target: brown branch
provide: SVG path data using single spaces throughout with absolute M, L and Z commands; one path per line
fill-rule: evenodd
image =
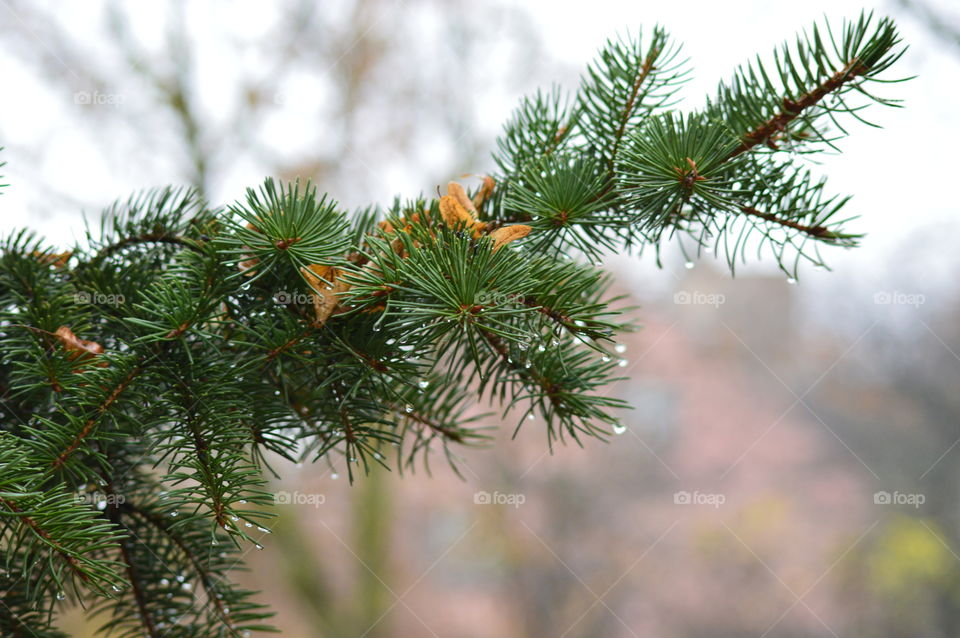
M 408 413 L 404 410 L 401 415 L 409 419 L 427 427 L 433 431 L 451 440 L 458 442 L 463 442 L 463 437 L 459 430 L 434 422 L 427 418 L 415 413 Z
M 87 574 L 80 566 L 80 562 L 70 551 L 57 541 L 32 518 L 23 514 L 22 510 L 12 501 L 0 497 L 0 504 L 16 514 L 21 521 L 29 527 L 58 553 L 63 557 L 73 571 L 79 576 L 82 581 L 86 582 L 90 579 Z
M 558 395 L 562 388 L 554 383 L 547 377 L 512 361 L 508 348 L 498 336 L 480 326 L 484 337 L 498 355 L 513 369 L 521 375 L 540 386 L 548 398 L 558 411 L 563 411 L 562 398 Z
M 234 626 L 222 600 L 217 596 L 216 587 L 210 575 L 203 566 L 199 558 L 183 543 L 182 539 L 170 530 L 163 519 L 130 503 L 124 503 L 122 507 L 157 528 L 172 541 L 188 560 L 200 578 L 201 583 L 208 595 L 208 600 L 213 602 L 217 609 L 218 614 L 231 631 L 235 633 Z
M 642 86 L 654 68 L 653 64 L 660 53 L 660 50 L 656 48 L 651 48 L 632 87 L 630 96 L 625 106 L 621 119 L 620 124 L 615 133 L 615 141 L 609 161 L 611 169 L 622 138 L 626 131 L 626 127 L 632 114 Z
M 141 370 L 140 367 L 134 367 L 98 407 L 95 415 L 89 418 L 74 439 L 60 455 L 53 462 L 52 467 L 56 469 L 63 465 L 69 456 L 80 446 L 83 441 L 92 431 L 96 424 L 103 415 L 119 397 Z
M 841 237 L 824 226 L 816 225 L 804 225 L 794 221 L 780 218 L 773 214 L 762 212 L 750 206 L 741 206 L 741 210 L 744 214 L 760 218 L 775 223 L 779 225 L 799 231 L 812 237 L 831 239 L 836 239 Z
M 729 154 L 726 159 L 731 159 L 763 143 L 771 144 L 771 137 L 783 130 L 805 110 L 815 105 L 826 96 L 857 77 L 866 73 L 868 69 L 855 58 L 821 84 L 795 100 L 783 97 L 781 111 L 743 136 L 740 145 Z
M 160 634 L 157 629 L 147 603 L 145 595 L 136 569 L 133 563 L 133 558 L 130 551 L 129 544 L 125 541 L 121 541 L 121 554 L 126 565 L 126 569 L 140 617 L 147 635 L 153 638 L 159 638 Z

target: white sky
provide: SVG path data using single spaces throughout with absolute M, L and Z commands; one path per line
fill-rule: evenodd
M 848 212 L 863 215 L 854 227 L 869 234 L 862 248 L 845 253 L 829 251 L 829 262 L 848 277 L 884 278 L 894 254 L 903 266 L 918 268 L 926 284 L 951 283 L 957 199 L 951 193 L 956 171 L 954 157 L 960 122 L 960 50 L 950 50 L 890 3 L 847 0 L 807 0 L 803 2 L 687 0 L 683 2 L 594 0 L 584 1 L 530 0 L 523 3 L 555 62 L 553 77 L 530 78 L 530 91 L 556 80 L 573 89 L 577 75 L 607 37 L 658 22 L 667 27 L 691 59 L 695 75 L 684 91 L 686 105 L 692 108 L 739 64 L 757 53 L 767 56 L 774 45 L 826 14 L 832 19 L 855 16 L 863 6 L 896 16 L 910 51 L 895 71 L 920 77 L 908 83 L 886 87 L 886 94 L 904 99 L 906 109 L 871 108 L 867 118 L 885 126 L 881 131 L 853 125 L 853 135 L 842 143 L 843 155 L 823 159 L 833 190 L 855 195 Z M 142 175 L 136 166 L 112 168 L 103 158 L 113 141 L 91 138 L 76 115 L 72 95 L 53 95 L 44 83 L 0 48 L 0 73 L 4 79 L 4 99 L 0 100 L 0 129 L 9 138 L 0 144 L 16 143 L 40 155 L 45 176 L 89 204 L 91 211 L 138 188 L 177 181 L 176 172 Z M 37 229 L 57 243 L 67 243 L 82 230 L 76 210 L 61 210 L 42 193 L 18 185 L 16 160 L 6 150 L 1 157 L 11 164 L 2 170 L 11 186 L 0 199 L 0 231 L 26 225 Z M 254 35 L 269 23 L 270 3 L 235 2 L 230 9 L 195 7 L 204 24 Z M 260 182 L 263 168 L 250 163 L 239 166 L 217 196 L 223 200 L 239 196 L 241 187 Z M 57 3 L 68 24 L 79 31 L 97 28 L 87 3 Z M 397 189 L 410 196 L 426 189 L 421 183 L 404 184 L 412 178 L 401 170 L 384 180 L 383 191 L 370 196 L 386 202 Z M 161 12 L 149 3 L 137 3 L 138 29 L 144 42 L 160 45 L 154 27 Z M 207 82 L 229 81 L 216 70 L 229 68 L 233 61 L 216 59 L 221 53 L 212 45 L 200 51 L 206 56 Z M 490 113 L 490 135 L 514 105 L 516 95 L 482 103 Z M 294 100 L 282 120 L 290 139 L 300 125 Z M 0 20 L 16 20 L 7 7 L 0 6 Z M 485 3 L 477 2 L 474 10 L 482 14 Z M 921 236 L 903 249 L 906 238 Z

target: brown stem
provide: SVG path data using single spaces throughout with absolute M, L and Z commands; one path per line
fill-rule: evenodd
M 495 334 L 481 328 L 484 337 L 499 356 L 512 368 L 520 374 L 540 386 L 559 412 L 562 408 L 562 403 L 559 399 L 558 393 L 561 388 L 545 376 L 517 364 L 511 360 L 509 350 L 500 338 Z
M 609 161 L 611 169 L 621 141 L 624 135 L 642 86 L 653 69 L 653 64 L 660 53 L 660 49 L 652 48 L 648 53 L 641 68 L 640 72 L 635 80 L 628 100 L 623 112 L 620 123 L 615 134 L 615 140 L 612 152 Z
M 22 515 L 17 517 L 40 537 L 50 545 L 57 553 L 61 555 L 68 564 L 73 572 L 79 576 L 85 582 L 89 580 L 87 575 L 80 566 L 79 560 L 74 556 L 63 545 L 58 542 L 33 519 L 33 518 Z M 22 510 L 12 501 L 0 497 L 0 504 L 16 514 L 22 514 Z
M 91 432 L 98 421 L 129 385 L 141 370 L 139 367 L 134 367 L 127 375 L 98 407 L 95 415 L 89 418 L 74 439 L 60 455 L 53 462 L 52 467 L 56 469 L 63 465 L 69 456 L 80 446 L 83 441 Z
M 155 624 L 148 605 L 138 573 L 134 565 L 128 542 L 125 540 L 120 543 L 122 557 L 126 565 L 126 569 L 140 617 L 142 623 L 146 634 L 152 638 L 159 638 L 160 635 Z M 122 524 L 118 523 L 122 528 Z
M 826 238 L 834 238 L 837 236 L 826 227 L 818 225 L 814 226 L 810 225 L 804 225 L 797 222 L 780 218 L 773 214 L 762 212 L 754 208 L 747 206 L 741 206 L 741 211 L 747 215 L 757 217 L 777 224 L 786 227 L 791 228 L 813 237 Z
M 235 633 L 229 614 L 224 607 L 223 601 L 217 596 L 216 588 L 212 578 L 203 566 L 201 561 L 183 542 L 178 536 L 169 529 L 163 519 L 130 503 L 125 503 L 123 507 L 158 529 L 173 542 L 184 555 L 197 573 L 210 601 L 216 606 L 218 614 L 230 630 Z
M 458 442 L 462 442 L 463 438 L 461 434 L 458 430 L 442 425 L 415 413 L 408 413 L 404 410 L 401 415 L 426 427 L 451 440 Z
M 805 110 L 815 105 L 826 96 L 855 78 L 866 73 L 867 69 L 855 58 L 821 84 L 803 95 L 798 99 L 783 98 L 781 111 L 743 136 L 740 145 L 729 154 L 726 159 L 730 159 L 748 151 L 758 145 L 764 143 L 769 143 L 772 136 L 783 130 Z

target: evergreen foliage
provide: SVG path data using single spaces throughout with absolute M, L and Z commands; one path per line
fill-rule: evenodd
M 738 69 L 699 110 L 673 110 L 689 68 L 665 30 L 608 42 L 572 97 L 556 88 L 525 99 L 504 129 L 494 157 L 498 170 L 470 195 L 454 182 L 445 194 L 349 214 L 312 186 L 267 180 L 236 205 L 213 209 L 192 191 L 163 187 L 115 204 L 70 252 L 59 253 L 28 231 L 6 237 L 0 257 L 0 552 L 0 634 L 56 637 L 55 614 L 67 604 L 83 604 L 119 636 L 232 636 L 267 629 L 269 612 L 227 578 L 267 530 L 273 500 L 266 481 L 276 459 L 329 462 L 337 454 L 352 479 L 375 464 L 412 469 L 438 450 L 455 465 L 456 447 L 485 441 L 470 406 L 480 398 L 524 422 L 529 414 L 545 421 L 548 442 L 604 437 L 618 426 L 617 412 L 627 405 L 602 391 L 618 375 L 617 334 L 629 327 L 596 262 L 605 251 L 659 250 L 674 237 L 690 252 L 716 248 L 734 268 L 750 250 L 768 250 L 787 275 L 795 278 L 803 260 L 822 265 L 819 246 L 854 247 L 860 237 L 841 215 L 848 198 L 831 194 L 809 167 L 808 156 L 836 146 L 869 103 L 895 104 L 873 94 L 903 50 L 892 21 L 864 15 L 838 28 L 820 24 L 775 52 L 772 64 L 758 61 Z

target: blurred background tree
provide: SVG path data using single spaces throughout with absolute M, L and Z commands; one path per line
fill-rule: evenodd
M 322 507 L 281 507 L 273 544 L 252 559 L 247 584 L 263 589 L 287 636 L 744 636 L 955 636 L 960 622 L 960 512 L 958 495 L 960 343 L 952 202 L 941 195 L 937 176 L 950 170 L 956 121 L 957 23 L 946 2 L 892 0 L 877 5 L 900 19 L 911 43 L 909 117 L 874 140 L 856 138 L 826 166 L 867 193 L 854 201 L 873 231 L 862 250 L 838 260 L 835 282 L 814 273 L 794 287 L 760 269 L 747 270 L 733 288 L 703 260 L 688 272 L 677 255 L 665 262 L 674 277 L 650 276 L 650 260 L 611 258 L 622 288 L 643 305 L 644 330 L 628 343 L 626 380 L 613 391 L 637 405 L 628 432 L 611 444 L 547 454 L 533 430 L 492 452 L 465 453 L 465 484 L 444 471 L 399 480 L 375 474 L 349 489 L 333 468 L 305 467 L 276 487 L 325 494 Z M 214 201 L 229 201 L 264 175 L 312 177 L 351 207 L 432 189 L 458 172 L 481 172 L 492 164 L 485 152 L 519 94 L 558 78 L 571 78 L 580 40 L 591 51 L 619 27 L 664 20 L 702 67 L 733 64 L 824 11 L 854 13 L 864 2 L 777 6 L 759 2 L 664 6 L 640 3 L 558 4 L 443 0 L 228 3 L 137 5 L 112 1 L 75 6 L 7 0 L 0 7 L 0 67 L 7 84 L 0 120 L 11 188 L 2 201 L 11 227 L 28 223 L 52 237 L 77 221 L 60 211 L 95 210 L 121 192 L 162 182 L 195 183 Z M 719 508 L 678 506 L 672 496 L 679 490 L 722 493 L 727 501 Z M 498 490 L 526 496 L 519 508 L 474 505 L 474 492 Z M 875 492 L 922 493 L 919 508 L 875 505 Z M 722 295 L 724 303 L 698 306 L 676 303 L 675 291 Z M 881 152 L 890 169 L 869 176 L 857 167 Z M 922 295 L 922 304 L 877 302 L 876 294 Z M 93 635 L 77 618 L 64 618 L 64 629 L 75 635 Z M 726 23 L 732 14 L 751 15 L 748 27 Z M 710 61 L 696 47 L 717 52 Z

